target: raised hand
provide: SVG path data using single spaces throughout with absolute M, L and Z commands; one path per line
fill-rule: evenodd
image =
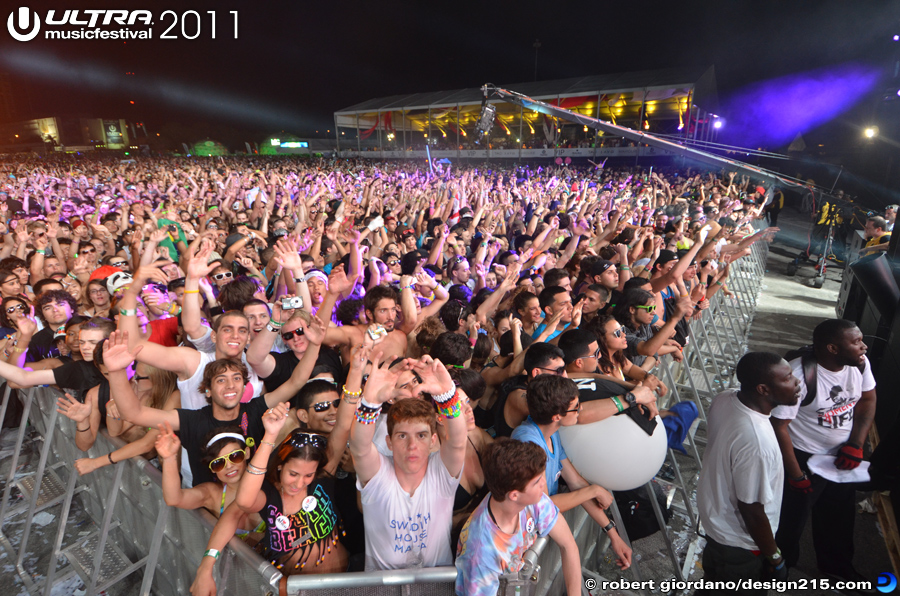
M 308 341 L 314 345 L 321 345 L 325 338 L 327 328 L 326 324 L 316 317 L 312 317 L 310 323 L 306 323 L 303 319 L 300 319 L 301 326 Z
M 342 265 L 339 265 L 334 268 L 329 276 L 328 288 L 328 292 L 337 295 L 346 295 L 351 292 L 355 284 L 349 280 Z
M 25 315 L 19 318 L 15 323 L 17 329 L 21 335 L 33 336 L 37 329 L 37 324 L 36 319 L 32 316 Z
M 271 436 L 277 436 L 285 425 L 290 407 L 289 402 L 282 402 L 277 405 L 265 411 L 262 417 L 262 422 L 265 429 L 265 434 Z
M 103 360 L 104 364 L 110 372 L 125 370 L 133 363 L 136 357 L 142 349 L 142 345 L 137 345 L 133 351 L 128 349 L 128 332 L 124 331 L 114 331 L 103 345 Z
M 218 262 L 208 263 L 213 250 L 213 244 L 201 240 L 200 248 L 189 260 L 187 266 L 187 276 L 196 279 L 202 279 L 208 275 L 218 266 Z
M 302 270 L 302 263 L 299 256 L 297 242 L 291 238 L 282 238 L 278 240 L 273 248 L 275 261 L 285 270 L 298 271 Z
M 420 360 L 411 362 L 413 368 L 423 380 L 418 387 L 418 389 L 434 395 L 439 395 L 445 393 L 454 387 L 454 383 L 446 368 L 439 360 L 433 359 L 429 356 L 425 355 Z
M 387 363 L 381 363 L 382 351 L 375 352 L 371 359 L 372 364 L 369 376 L 364 389 L 363 397 L 368 404 L 378 405 L 399 397 L 410 397 L 409 389 L 397 389 L 396 384 L 402 372 L 410 369 L 411 365 L 408 360 L 389 368 Z
M 168 459 L 177 455 L 181 449 L 181 444 L 180 440 L 173 430 L 168 422 L 166 422 L 158 427 L 159 433 L 155 442 L 155 449 L 160 460 Z
M 73 421 L 77 424 L 82 422 L 88 419 L 91 413 L 91 406 L 87 403 L 81 403 L 68 393 L 58 399 L 57 404 L 57 411 Z

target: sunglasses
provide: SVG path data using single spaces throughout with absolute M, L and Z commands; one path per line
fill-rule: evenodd
M 298 328 L 298 329 L 291 331 L 284 332 L 280 335 L 282 335 L 283 340 L 287 341 L 290 340 L 296 336 L 299 340 L 304 334 L 303 328 Z
M 233 464 L 240 464 L 247 458 L 246 449 L 238 449 L 222 457 L 216 458 L 209 463 L 209 468 L 213 473 L 217 473 L 225 469 L 227 464 L 226 460 L 231 462 Z
M 219 229 L 217 225 L 213 224 L 209 225 L 207 225 L 207 229 L 216 230 L 218 230 Z
M 229 279 L 233 277 L 233 273 L 229 272 L 226 272 L 222 273 L 216 274 L 212 276 L 214 280 L 218 280 Z
M 644 310 L 645 310 L 649 313 L 654 313 L 656 309 L 657 305 L 638 305 L 634 307 L 636 308 Z
M 91 250 L 86 249 L 81 251 L 81 254 L 93 254 L 97 251 L 94 249 L 89 249 Z
M 587 358 L 592 358 L 599 359 L 602 351 L 602 348 L 598 347 L 598 349 L 594 352 L 581 357 L 582 359 Z
M 336 410 L 340 404 L 341 398 L 331 401 L 327 401 L 314 404 L 312 407 L 313 410 L 318 413 L 322 413 L 327 411 L 333 406 Z
M 399 265 L 401 261 L 397 260 L 391 260 L 387 262 L 388 267 L 389 266 L 392 266 Z
M 286 438 L 279 448 L 278 453 L 278 457 L 283 461 L 290 453 L 294 448 L 301 448 L 307 445 L 311 445 L 319 449 L 325 449 L 327 446 L 327 441 L 325 437 L 321 435 L 298 431 L 294 431 L 291 435 Z
M 612 334 L 614 338 L 621 338 L 625 330 L 624 327 L 620 327 L 613 331 Z
M 7 314 L 12 314 L 16 312 L 16 311 L 25 312 L 26 310 L 26 306 L 22 304 L 19 304 L 14 306 L 8 307 L 6 309 Z
M 122 261 L 110 262 L 109 265 L 115 267 L 120 267 L 126 264 L 126 261 Z
M 554 374 L 558 376 L 562 376 L 566 371 L 565 365 L 557 368 L 535 367 L 541 370 Z

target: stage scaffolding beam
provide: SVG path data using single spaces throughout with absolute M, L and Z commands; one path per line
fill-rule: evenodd
M 537 100 L 511 90 L 500 88 L 488 83 L 481 88 L 487 98 L 497 98 L 546 115 L 576 123 L 642 144 L 658 148 L 705 164 L 736 171 L 741 174 L 762 179 L 772 184 L 798 188 L 803 187 L 802 183 L 774 172 L 735 160 L 725 158 L 653 136 L 649 134 L 587 116 Z

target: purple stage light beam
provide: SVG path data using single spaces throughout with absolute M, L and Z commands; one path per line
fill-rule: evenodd
M 869 65 L 845 64 L 835 67 L 800 73 L 756 83 L 739 90 L 724 102 L 729 121 L 728 132 L 729 140 L 743 146 L 778 145 L 788 143 L 799 134 L 805 133 L 847 111 L 875 87 L 880 75 L 879 70 Z

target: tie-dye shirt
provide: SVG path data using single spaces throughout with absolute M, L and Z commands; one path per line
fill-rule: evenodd
M 500 574 L 521 571 L 525 551 L 540 537 L 546 536 L 554 526 L 560 511 L 547 495 L 543 495 L 538 503 L 526 507 L 519 513 L 519 527 L 514 534 L 504 533 L 493 521 L 488 507 L 491 497 L 490 493 L 474 511 L 462 529 L 457 550 L 456 566 L 458 571 L 455 594 L 469 596 L 495 596 L 498 591 Z

